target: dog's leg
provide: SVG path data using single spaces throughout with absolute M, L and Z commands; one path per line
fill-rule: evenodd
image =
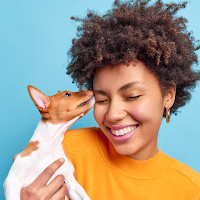
M 14 182 L 14 184 L 11 182 L 9 181 L 3 184 L 4 188 L 5 194 L 4 192 L 5 196 L 5 199 L 8 200 L 20 200 L 20 195 L 21 187 L 17 184 L 19 183 Z

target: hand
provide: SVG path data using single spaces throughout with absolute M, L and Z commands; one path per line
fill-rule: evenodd
M 63 175 L 60 175 L 56 176 L 47 186 L 46 184 L 48 181 L 58 168 L 62 166 L 64 162 L 64 159 L 59 159 L 55 161 L 44 170 L 30 185 L 22 189 L 20 195 L 21 200 L 65 200 L 65 196 L 67 193 L 67 189 Z M 68 200 L 70 199 L 68 198 L 67 198 Z

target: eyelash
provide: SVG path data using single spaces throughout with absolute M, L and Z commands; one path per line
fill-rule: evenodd
M 142 95 L 137 95 L 139 96 L 128 97 L 125 99 L 131 99 L 132 100 L 137 98 L 141 96 Z M 102 101 L 97 101 L 94 103 L 101 104 L 107 102 L 109 100 L 106 100 Z
M 128 99 L 135 99 L 141 96 L 142 95 L 137 95 L 139 96 L 128 97 Z
M 94 103 L 101 104 L 107 101 L 107 100 L 103 101 L 97 101 Z

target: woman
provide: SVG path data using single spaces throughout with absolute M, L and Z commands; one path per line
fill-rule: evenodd
M 195 87 L 196 83 L 200 78 L 200 73 L 194 71 L 191 67 L 197 60 L 195 43 L 194 39 L 186 29 L 186 19 L 174 16 L 178 10 L 185 7 L 187 3 L 179 4 L 164 4 L 159 0 L 154 4 L 149 5 L 149 0 L 122 3 L 116 0 L 113 7 L 104 17 L 90 12 L 85 19 L 72 18 L 83 23 L 78 29 L 78 38 L 73 40 L 73 45 L 69 52 L 72 59 L 67 73 L 71 75 L 80 88 L 85 87 L 94 91 L 96 102 L 94 108 L 94 117 L 100 128 L 90 128 L 68 131 L 63 142 L 64 147 L 76 169 L 77 179 L 85 189 L 91 199 L 148 199 L 158 200 L 163 199 L 200 200 L 200 175 L 188 166 L 170 157 L 157 148 L 157 139 L 162 117 L 166 117 L 166 122 L 170 122 L 170 113 L 176 113 L 177 109 L 187 103 L 191 97 L 190 89 Z M 63 199 L 67 192 L 63 177 L 56 177 L 50 185 L 45 185 L 53 173 L 63 164 L 58 160 L 48 167 L 32 184 L 21 191 L 21 199 Z

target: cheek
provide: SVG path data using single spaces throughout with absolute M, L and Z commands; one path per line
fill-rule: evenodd
M 105 108 L 103 106 L 99 106 L 95 104 L 94 107 L 93 113 L 95 120 L 99 125 L 103 122 L 104 118 L 106 111 L 105 113 Z
M 158 117 L 160 118 L 162 110 L 161 105 L 159 104 L 155 101 L 150 101 L 149 99 L 145 99 L 147 100 L 142 101 L 136 105 L 129 106 L 131 107 L 129 109 L 129 113 L 132 117 L 133 118 L 139 122 L 143 123 L 145 122 L 149 122 L 157 118 Z

